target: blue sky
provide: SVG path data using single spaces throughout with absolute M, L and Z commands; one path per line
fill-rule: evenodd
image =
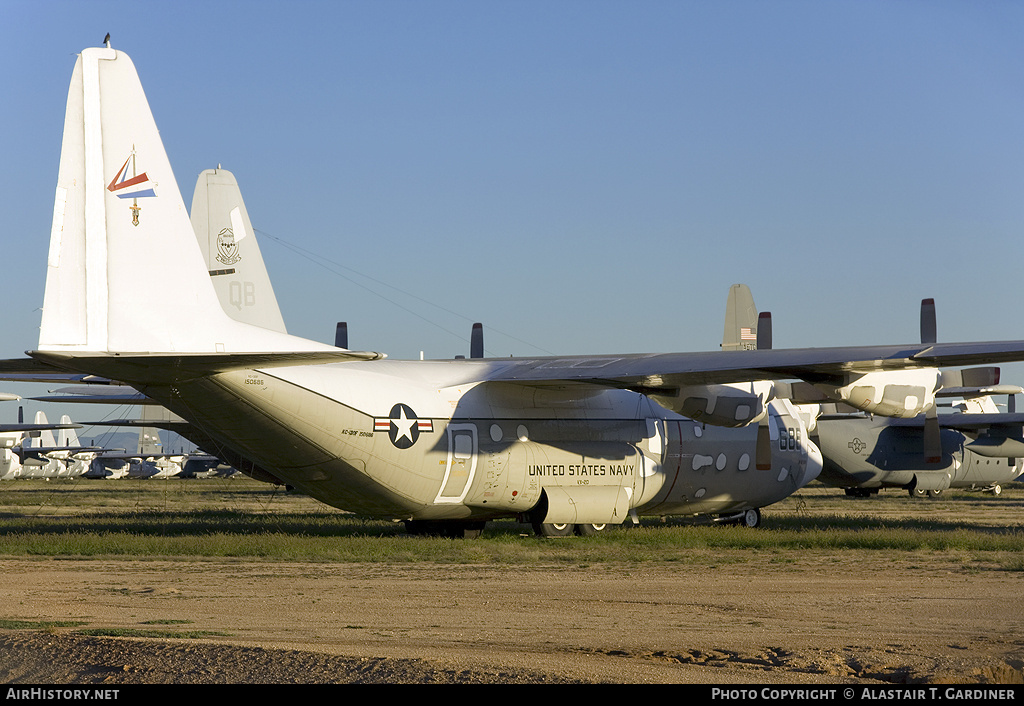
M 187 203 L 198 172 L 220 164 L 238 177 L 290 333 L 331 342 L 336 320 L 349 321 L 351 347 L 383 351 L 396 358 L 466 354 L 471 322 L 484 322 L 489 356 L 711 350 L 721 341 L 726 292 L 733 282 L 748 282 L 760 309 L 773 311 L 775 347 L 901 343 L 917 340 L 919 300 L 936 298 L 939 338 L 948 341 L 1024 338 L 1018 307 L 1018 265 L 1024 221 L 1024 4 L 1010 2 L 732 1 L 723 2 L 467 1 L 136 2 L 4 0 L 0 5 L 8 53 L 0 112 L 0 241 L 6 254 L 3 358 L 35 347 L 67 89 L 76 53 L 112 34 L 112 46 L 133 57 Z M 138 286 L 174 286 L 142 271 Z

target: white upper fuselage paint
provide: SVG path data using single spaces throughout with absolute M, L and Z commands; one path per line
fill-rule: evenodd
M 272 378 L 347 408 L 346 417 L 358 426 L 330 453 L 362 471 L 394 496 L 408 496 L 410 506 L 433 506 L 429 516 L 441 517 L 436 507 L 443 504 L 455 517 L 480 514 L 484 502 L 497 514 L 510 513 L 518 501 L 537 497 L 544 488 L 581 496 L 611 485 L 625 491 L 629 509 L 658 514 L 695 514 L 731 512 L 775 503 L 816 477 L 821 467 L 820 455 L 795 412 L 784 400 L 771 403 L 767 424 L 771 443 L 771 470 L 754 469 L 758 425 L 725 429 L 698 423 L 661 407 L 646 396 L 626 390 L 580 384 L 546 385 L 481 381 L 491 367 L 490 361 L 381 361 L 275 368 L 246 372 L 242 392 L 256 403 Z M 410 446 L 395 449 L 388 443 L 389 413 Z M 463 467 L 470 476 L 453 494 L 450 475 Z M 411 434 L 412 423 L 419 423 L 419 436 Z M 402 410 L 398 420 L 392 412 L 398 405 Z M 626 458 L 622 465 L 608 458 Z M 287 477 L 288 469 L 274 469 Z
M 350 407 L 371 417 L 386 416 L 395 403 L 406 404 L 415 410 L 418 416 L 439 419 L 491 416 L 499 409 L 508 405 L 502 399 L 510 394 L 515 397 L 515 415 L 529 417 L 557 410 L 560 417 L 592 418 L 596 413 L 602 418 L 642 418 L 665 415 L 678 417 L 643 396 L 628 391 L 571 383 L 560 386 L 548 386 L 486 382 L 486 372 L 493 367 L 486 363 L 466 360 L 444 361 L 378 360 L 367 364 L 359 362 L 267 369 L 259 372 L 291 383 Z M 488 385 L 505 390 L 507 394 L 490 394 L 485 397 L 468 394 L 480 385 Z M 529 406 L 521 407 L 524 396 L 534 400 Z

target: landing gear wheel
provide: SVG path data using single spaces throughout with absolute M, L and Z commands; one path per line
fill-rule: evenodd
M 908 490 L 910 496 L 916 498 L 923 498 L 928 496 L 928 491 L 921 489 L 915 489 L 917 488 Z
M 1000 485 L 999 484 L 995 484 L 991 489 L 991 493 L 996 496 L 1000 495 L 1002 491 L 1002 489 Z
M 740 522 L 743 526 L 753 528 L 760 526 L 762 519 L 760 509 L 750 509 L 744 513 Z
M 580 536 L 592 536 L 604 533 L 610 526 L 606 524 L 577 524 L 575 527 L 576 534 Z
M 543 537 L 564 537 L 573 536 L 575 529 L 575 525 L 568 523 L 559 524 L 545 523 L 534 523 L 533 528 L 536 534 Z
M 930 498 L 937 498 L 941 495 L 943 491 L 941 490 L 930 490 L 929 489 L 928 494 Z

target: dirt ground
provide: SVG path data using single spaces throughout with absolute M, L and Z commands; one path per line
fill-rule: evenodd
M 0 677 L 9 684 L 254 683 L 925 683 L 1021 683 L 1024 665 L 1024 572 L 972 568 L 952 555 L 898 558 L 859 552 L 849 557 L 833 551 L 780 562 L 768 556 L 709 555 L 694 563 L 649 566 L 534 566 L 286 563 L 251 561 L 142 561 L 0 560 L 0 614 L 25 620 L 78 619 L 85 627 L 205 631 L 199 636 L 164 638 L 83 636 L 74 628 L 0 630 Z

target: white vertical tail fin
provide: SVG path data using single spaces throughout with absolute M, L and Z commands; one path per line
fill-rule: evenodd
M 733 284 L 729 290 L 727 302 L 723 341 L 721 346 L 722 350 L 748 350 L 757 348 L 758 314 L 749 287 L 744 284 Z
M 154 426 L 144 426 L 139 429 L 138 448 L 138 453 L 149 456 L 163 454 L 164 452 L 159 430 Z M 173 414 L 165 408 L 154 405 L 144 405 L 141 410 L 141 419 L 145 421 L 169 420 Z
M 62 429 L 58 430 L 58 446 L 65 447 L 76 447 L 80 445 L 76 430 L 73 427 L 68 429 Z M 60 419 L 60 424 L 73 424 L 69 415 L 62 415 Z
M 237 182 L 232 172 L 220 168 L 204 171 L 199 175 L 192 200 L 191 221 L 212 281 L 223 309 L 232 318 L 238 321 L 285 333 L 286 328 Z
M 146 456 L 160 455 L 164 453 L 162 444 L 158 430 L 152 427 L 143 427 L 139 429 L 138 448 L 138 454 Z
M 56 444 L 52 430 L 48 429 L 44 429 L 39 431 L 37 436 L 32 436 L 28 446 L 38 448 L 54 448 Z M 48 424 L 48 420 L 44 412 L 37 411 L 34 418 L 35 425 L 44 425 Z
M 69 92 L 51 238 L 39 349 L 52 352 L 187 353 L 279 352 L 336 350 L 330 346 L 233 321 L 221 309 L 135 67 L 126 54 L 107 48 L 84 49 L 76 64 Z

